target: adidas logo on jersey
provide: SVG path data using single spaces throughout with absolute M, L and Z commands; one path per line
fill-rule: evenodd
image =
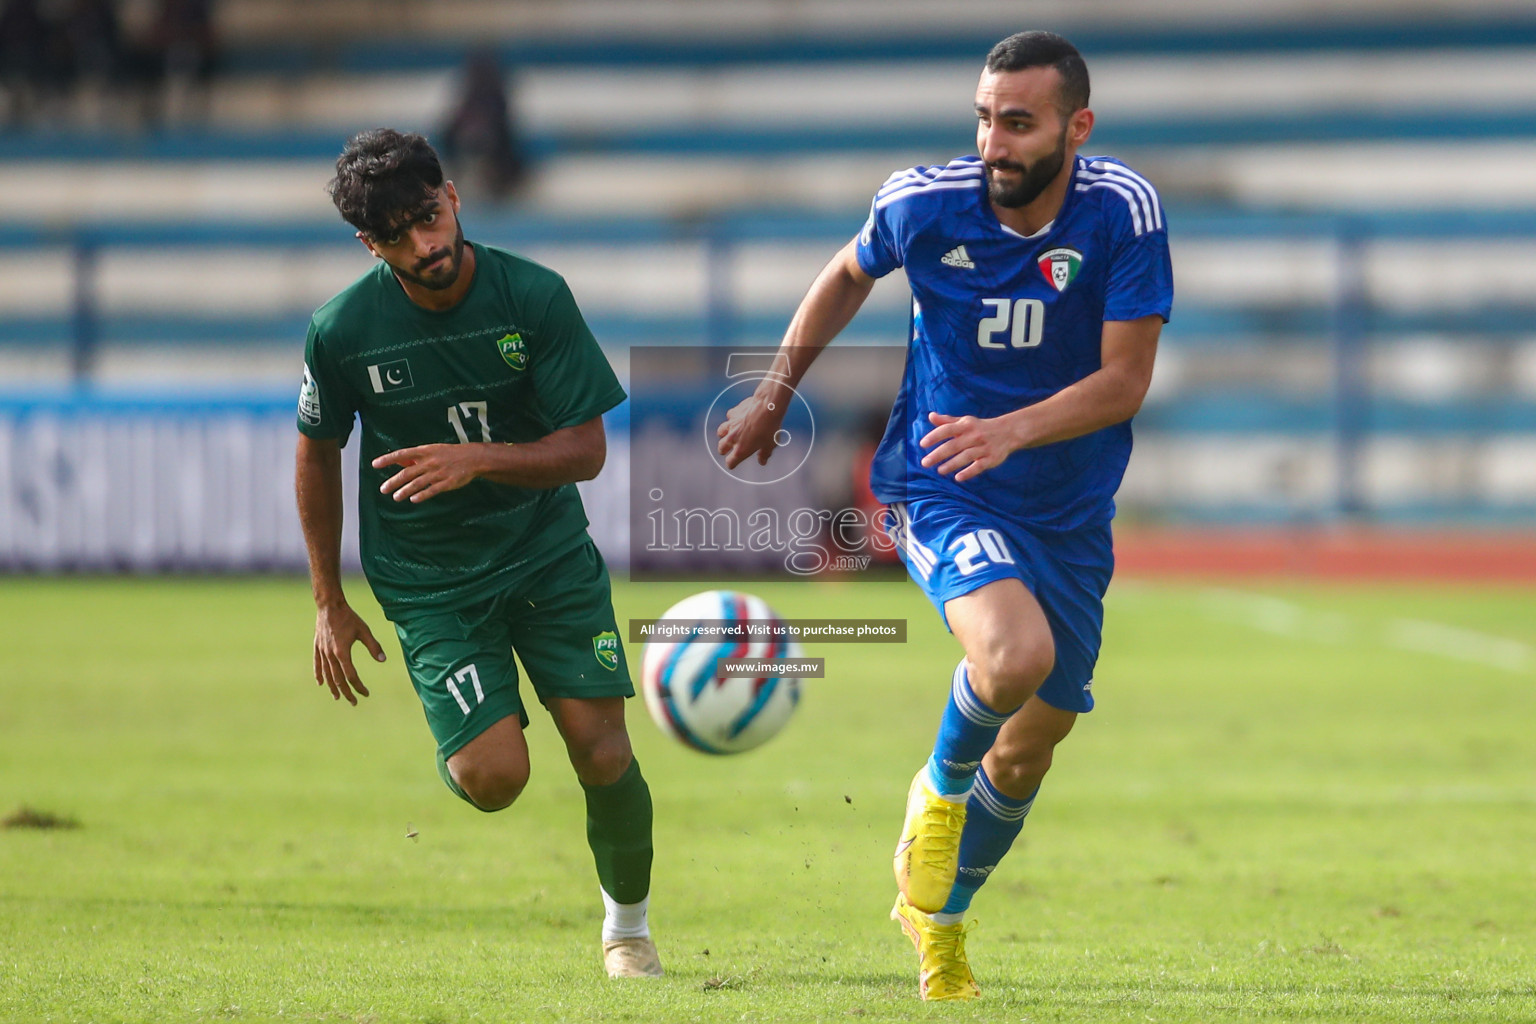
M 964 245 L 960 245 L 947 252 L 941 259 L 941 264 L 966 269 L 975 269 L 976 265 L 970 258 Z

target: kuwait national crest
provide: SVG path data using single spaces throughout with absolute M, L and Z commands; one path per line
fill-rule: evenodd
M 527 368 L 528 360 L 528 355 L 524 341 L 519 332 L 505 335 L 497 341 L 497 347 L 504 361 L 515 371 L 522 371 Z
M 597 660 L 602 667 L 610 671 L 616 671 L 619 661 L 619 641 L 615 631 L 604 631 L 593 638 L 594 653 Z
M 1038 255 L 1037 263 L 1046 280 L 1059 292 L 1064 291 L 1077 275 L 1082 261 L 1082 253 L 1070 248 L 1055 248 Z

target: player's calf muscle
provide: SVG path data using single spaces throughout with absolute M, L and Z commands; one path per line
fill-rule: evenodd
M 1018 800 L 1027 799 L 1038 787 L 1051 768 L 1055 748 L 1071 731 L 1077 719 L 1077 714 L 1054 708 L 1037 698 L 1030 701 L 1004 726 L 984 761 L 985 770 L 995 786 L 1006 795 Z
M 1053 746 L 1010 743 L 1001 736 L 983 763 L 993 784 L 1004 793 L 1016 799 L 1025 799 L 1038 787 L 1050 768 L 1053 760 Z

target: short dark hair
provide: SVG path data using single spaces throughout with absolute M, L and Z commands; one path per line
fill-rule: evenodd
M 1090 86 L 1086 64 L 1075 46 L 1058 34 L 1042 30 L 1031 30 L 1014 34 L 998 42 L 988 54 L 985 66 L 988 71 L 995 73 L 1018 71 L 1036 67 L 1050 66 L 1057 70 L 1061 79 L 1059 106 L 1064 117 L 1087 107 L 1089 102 Z
M 387 127 L 362 131 L 349 139 L 336 164 L 336 175 L 328 185 L 328 191 L 343 219 L 368 236 L 384 238 L 421 206 L 443 185 L 444 177 L 438 155 L 424 136 L 414 133 L 403 133 Z

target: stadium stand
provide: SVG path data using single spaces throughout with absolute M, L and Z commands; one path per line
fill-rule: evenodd
M 488 41 L 511 73 L 534 175 L 518 204 L 467 195 L 471 236 L 516 248 L 563 270 L 617 364 L 634 343 L 771 344 L 824 257 L 856 228 L 871 193 L 890 170 L 971 150 L 968 102 L 981 53 L 1016 24 L 1016 6 L 990 3 L 565 3 L 231 0 L 215 8 L 220 66 L 190 116 L 154 128 L 102 126 L 81 103 L 46 125 L 13 123 L 0 132 L 0 410 L 13 440 L 53 401 L 82 415 L 95 408 L 81 394 L 239 394 L 239 413 L 284 421 L 307 313 L 369 264 L 335 216 L 322 187 L 343 136 L 377 122 L 437 132 L 467 51 Z M 1090 61 L 1100 125 L 1092 148 L 1122 156 L 1158 183 L 1170 210 L 1179 294 L 1123 496 L 1127 519 L 1309 523 L 1359 517 L 1402 522 L 1521 523 L 1536 509 L 1536 177 L 1517 171 L 1536 157 L 1536 17 L 1521 3 L 1358 2 L 1345 10 L 1294 0 L 1236 7 L 1207 0 L 1159 3 L 1035 4 L 1028 16 L 1074 37 Z M 849 333 L 853 342 L 901 344 L 907 314 L 901 281 L 886 281 Z

